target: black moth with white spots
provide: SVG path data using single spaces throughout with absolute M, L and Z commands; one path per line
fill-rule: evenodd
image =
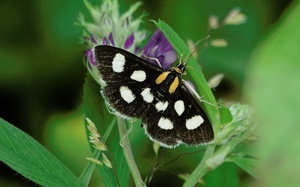
M 98 69 L 101 75 L 102 89 L 102 93 L 113 112 L 119 116 L 127 118 L 141 118 L 143 126 L 150 139 L 159 142 L 162 146 L 169 147 L 173 147 L 183 143 L 190 145 L 206 144 L 213 141 L 214 135 L 212 127 L 205 113 L 182 81 L 181 76 L 185 71 L 185 64 L 179 64 L 171 70 L 164 70 L 160 67 L 150 63 L 122 49 L 109 46 L 99 46 L 94 47 L 93 52 L 94 58 L 98 65 Z

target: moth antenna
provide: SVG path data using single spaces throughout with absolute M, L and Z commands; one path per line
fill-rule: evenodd
M 180 55 L 179 64 L 182 64 L 183 61 L 182 60 L 183 54 Z
M 156 61 L 158 65 L 162 68 L 162 66 L 158 59 L 153 57 L 149 57 L 143 54 L 144 57 L 149 59 L 152 60 Z
M 187 65 L 186 66 L 186 67 L 195 71 L 198 72 L 199 70 L 194 68 L 194 67 Z
M 209 35 L 208 35 L 204 38 L 199 40 L 194 44 L 192 48 L 195 50 L 191 51 L 189 55 L 185 57 L 184 61 L 186 62 L 195 52 L 199 50 L 200 46 L 196 47 L 199 43 L 205 40 L 206 40 L 211 36 Z

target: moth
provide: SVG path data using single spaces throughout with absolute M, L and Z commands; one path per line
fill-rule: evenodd
M 189 145 L 197 145 L 206 144 L 212 142 L 214 138 L 214 133 L 210 122 L 207 116 L 194 97 L 181 77 L 185 72 L 186 63 L 179 63 L 170 70 L 166 70 L 122 49 L 110 46 L 98 45 L 93 48 L 93 56 L 98 65 L 98 69 L 100 73 L 102 86 L 101 92 L 105 99 L 108 106 L 112 112 L 118 116 L 125 118 L 138 118 L 142 119 L 142 125 L 150 139 L 159 143 L 165 147 L 174 147 L 182 143 Z

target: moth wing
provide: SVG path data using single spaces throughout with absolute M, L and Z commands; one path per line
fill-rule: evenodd
M 173 147 L 179 145 L 180 143 L 184 143 L 188 145 L 193 145 L 206 144 L 212 142 L 214 138 L 214 133 L 210 122 L 207 116 L 203 110 L 199 105 L 195 99 L 184 85 L 180 84 L 176 91 L 168 97 L 158 98 L 157 102 L 155 102 L 153 106 L 151 106 L 147 115 L 143 120 L 143 125 L 146 131 L 150 138 L 159 142 L 164 146 L 169 147 Z M 160 111 L 157 109 L 164 109 L 166 106 L 165 110 Z M 168 104 L 167 108 L 165 103 L 169 103 Z
M 97 46 L 93 48 L 94 54 L 94 58 L 98 65 L 98 69 L 100 73 L 102 82 L 102 95 L 107 99 L 107 104 L 114 113 L 122 117 L 139 118 L 147 111 L 150 106 L 152 101 L 151 97 L 154 93 L 153 87 L 155 86 L 155 80 L 157 76 L 163 72 L 163 69 L 148 62 L 140 58 L 133 54 L 121 49 L 109 46 Z
M 99 45 L 94 47 L 93 50 L 94 58 L 97 63 L 99 72 L 100 72 L 101 78 L 105 83 L 125 83 L 123 84 L 132 83 L 138 83 L 140 82 L 132 79 L 131 76 L 135 71 L 144 71 L 146 74 L 146 80 L 139 83 L 145 84 L 152 84 L 155 82 L 149 82 L 155 80 L 155 75 L 159 75 L 163 70 L 163 69 L 155 65 L 150 63 L 135 55 L 122 49 L 110 46 Z
M 206 114 L 197 101 L 185 86 L 182 83 L 179 90 L 178 88 L 178 92 L 176 95 L 174 106 L 176 113 L 175 117 L 182 119 L 180 124 L 176 124 L 176 133 L 179 140 L 188 145 L 195 145 L 211 143 L 214 139 L 214 132 L 211 124 Z M 184 110 L 180 116 L 178 114 L 180 111 L 180 104 L 176 103 L 176 101 L 183 101 L 184 105 Z

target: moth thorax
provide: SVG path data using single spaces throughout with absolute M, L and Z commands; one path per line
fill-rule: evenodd
M 178 63 L 174 69 L 175 72 L 180 76 L 185 73 L 185 65 L 187 64 L 183 63 L 180 63 L 179 65 Z
M 162 73 L 156 80 L 156 84 L 160 85 L 159 86 L 158 93 L 162 96 L 166 96 L 170 94 L 173 94 L 176 90 L 180 84 L 180 80 L 181 81 L 179 77 L 180 77 L 176 71 L 176 70 L 174 71 L 167 71 Z

